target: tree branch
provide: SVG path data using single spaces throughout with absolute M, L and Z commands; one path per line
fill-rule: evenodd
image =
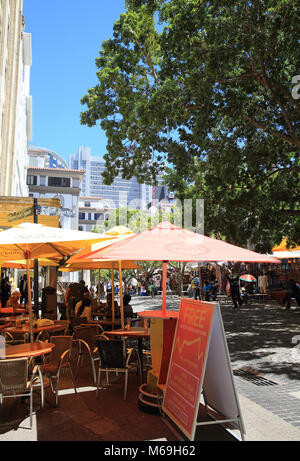
M 268 78 L 265 73 L 265 69 L 264 65 L 263 58 L 261 55 L 259 59 L 260 60 L 261 74 L 261 80 L 264 85 L 270 92 L 277 105 L 279 106 L 288 126 L 292 133 L 293 131 L 294 133 L 294 129 L 291 123 L 287 113 L 282 103 L 278 98 L 275 93 Z
M 279 210 L 278 213 L 283 214 L 290 216 L 300 216 L 300 210 L 295 210 L 281 209 L 283 210 Z
M 245 116 L 246 120 L 248 120 L 250 124 L 256 128 L 261 129 L 267 132 L 272 136 L 276 137 L 285 141 L 295 146 L 300 147 L 300 140 L 299 138 L 291 137 L 277 131 L 273 131 L 269 130 L 265 124 L 256 120 L 249 116 Z
M 246 78 L 252 77 L 257 75 L 257 73 L 255 72 L 248 72 L 250 73 L 245 73 L 239 76 L 228 79 L 223 79 L 219 80 L 219 83 L 226 83 L 235 81 Z

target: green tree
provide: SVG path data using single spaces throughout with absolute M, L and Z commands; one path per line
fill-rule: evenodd
M 133 233 L 137 233 L 145 230 L 150 227 L 150 215 L 140 210 L 132 209 L 128 207 L 123 207 L 111 211 L 108 218 L 104 222 L 104 227 L 106 231 L 113 227 L 121 225 L 129 228 Z
M 205 198 L 205 232 L 241 245 L 253 242 L 259 251 L 267 251 L 284 236 L 296 243 L 300 241 L 299 206 L 299 101 L 292 96 L 292 80 L 299 70 L 296 66 L 299 62 L 298 30 L 299 18 L 297 2 L 286 0 L 263 0 L 259 2 L 219 0 L 212 2 L 201 0 L 127 0 L 127 10 L 114 25 L 113 37 L 103 43 L 97 60 L 99 84 L 81 99 L 88 109 L 81 114 L 81 123 L 91 126 L 99 122 L 108 139 L 104 179 L 109 184 L 119 172 L 127 179 L 134 175 L 142 182 L 154 183 L 157 173 L 165 172 L 169 184 L 179 198 Z

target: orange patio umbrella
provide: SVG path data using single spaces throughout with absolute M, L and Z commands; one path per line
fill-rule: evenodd
M 166 287 L 167 261 L 183 261 L 187 262 L 210 261 L 258 262 L 259 263 L 279 263 L 281 262 L 272 257 L 264 255 L 215 239 L 176 226 L 167 221 L 158 224 L 152 228 L 128 238 L 125 240 L 111 245 L 108 249 L 91 252 L 89 255 L 85 255 L 86 260 L 95 258 L 100 259 L 106 259 L 142 261 L 163 261 L 163 292 L 162 309 L 165 314 L 166 308 Z
M 122 225 L 118 225 L 113 227 L 104 233 L 108 240 L 96 243 L 91 243 L 90 245 L 86 245 L 85 248 L 72 255 L 66 262 L 62 271 L 70 271 L 84 269 L 89 269 L 91 270 L 98 269 L 98 301 L 100 302 L 100 268 L 110 269 L 112 272 L 112 287 L 114 287 L 114 261 L 112 261 L 108 268 L 107 264 L 101 265 L 101 261 L 93 260 L 84 261 L 85 255 L 90 253 L 91 251 L 102 250 L 108 247 L 114 242 L 123 240 L 135 234 L 128 228 Z M 121 279 L 122 277 L 122 269 L 126 269 L 139 268 L 139 266 L 135 265 L 129 261 L 122 261 L 121 265 L 119 261 L 118 268 Z M 120 295 L 121 314 L 122 327 L 123 325 L 123 306 L 122 283 L 120 285 Z M 114 289 L 112 289 L 112 304 L 113 322 L 114 320 Z
M 42 258 L 50 259 L 54 258 L 58 259 L 75 252 L 85 247 L 89 244 L 107 240 L 113 237 L 103 234 L 79 231 L 70 229 L 54 228 L 39 224 L 23 223 L 19 225 L 3 231 L 0 234 L 0 261 L 26 260 L 27 280 L 30 281 L 30 260 Z M 30 283 L 28 283 L 28 298 L 30 326 L 30 341 L 33 341 L 32 311 Z
M 25 260 L 16 260 L 12 261 L 8 261 L 0 262 L 1 267 L 18 269 L 27 270 L 27 261 Z M 40 258 L 38 260 L 38 264 L 39 266 L 43 266 L 58 267 L 59 265 L 59 261 L 54 259 Z M 34 261 L 30 259 L 29 264 L 30 269 L 34 269 Z

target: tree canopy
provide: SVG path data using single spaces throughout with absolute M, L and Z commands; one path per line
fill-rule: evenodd
M 114 25 L 113 37 L 103 42 L 100 54 L 96 61 L 99 83 L 88 91 L 81 101 L 87 108 L 81 115 L 81 123 L 92 126 L 98 123 L 107 135 L 106 169 L 103 180 L 109 185 L 120 172 L 126 180 L 135 175 L 140 182 L 155 183 L 157 174 L 164 174 L 167 182 L 178 198 L 201 198 L 205 200 L 205 233 L 224 237 L 230 242 L 241 245 L 253 243 L 258 251 L 268 251 L 285 236 L 295 243 L 300 242 L 299 205 L 299 99 L 294 98 L 292 82 L 298 71 L 299 57 L 298 30 L 299 18 L 297 2 L 286 0 L 262 0 L 258 2 L 221 0 L 126 0 L 127 10 Z

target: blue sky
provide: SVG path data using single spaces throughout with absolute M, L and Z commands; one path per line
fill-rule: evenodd
M 98 55 L 103 41 L 112 37 L 114 23 L 124 10 L 124 0 L 23 0 L 23 13 L 25 17 L 25 32 L 32 33 L 32 59 L 30 91 L 33 99 L 33 139 L 30 144 L 39 147 L 43 147 L 53 150 L 67 160 L 69 154 L 74 154 L 81 145 L 90 147 L 92 155 L 101 156 L 105 154 L 106 146 L 106 135 L 98 126 L 90 128 L 80 124 L 80 112 L 86 108 L 80 104 L 80 99 L 89 89 L 97 84 L 95 59 Z

